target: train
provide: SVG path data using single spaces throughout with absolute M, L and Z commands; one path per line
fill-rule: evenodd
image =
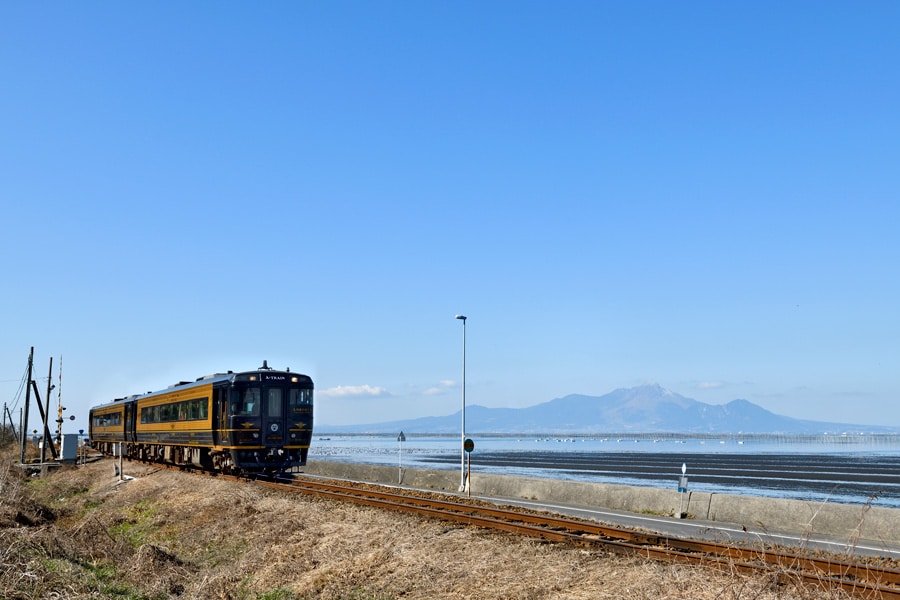
M 253 371 L 217 373 L 177 383 L 164 390 L 120 398 L 91 408 L 89 415 L 89 442 L 92 448 L 103 453 L 140 461 L 159 462 L 236 474 L 274 474 L 296 470 L 306 464 L 313 428 L 313 381 L 309 376 L 285 370 L 274 370 L 264 360 L 262 366 Z

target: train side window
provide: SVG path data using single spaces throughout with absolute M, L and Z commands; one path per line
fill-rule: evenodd
M 112 413 L 114 414 L 98 415 L 94 417 L 94 426 L 98 427 L 102 427 L 117 426 L 121 424 L 121 413 Z
M 269 417 L 282 417 L 282 398 L 283 396 L 281 388 L 270 388 L 268 391 L 268 399 L 267 412 Z

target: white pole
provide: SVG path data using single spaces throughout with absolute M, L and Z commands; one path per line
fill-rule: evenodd
M 465 459 L 465 418 L 466 396 L 466 321 L 467 317 L 463 315 L 456 315 L 456 319 L 462 320 L 463 326 L 463 343 L 462 366 L 462 409 L 461 413 L 462 417 L 461 430 L 461 482 L 459 491 L 464 491 L 466 486 Z

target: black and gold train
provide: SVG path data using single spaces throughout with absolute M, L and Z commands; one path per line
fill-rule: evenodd
M 92 408 L 90 412 L 89 435 L 91 447 L 112 455 L 121 443 L 124 457 L 137 460 L 158 461 L 238 473 L 282 472 L 305 465 L 313 428 L 313 382 L 309 376 L 290 372 L 274 370 L 264 361 L 263 366 L 254 371 L 209 375 L 192 382 L 181 382 L 161 391 L 123 398 Z

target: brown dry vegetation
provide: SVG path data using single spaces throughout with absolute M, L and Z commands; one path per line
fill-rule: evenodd
M 197 599 L 347 599 L 440 598 L 529 599 L 676 598 L 705 599 L 846 598 L 843 592 L 799 586 L 792 580 L 772 574 L 744 575 L 606 554 L 336 502 L 293 496 L 259 487 L 126 463 L 125 472 L 137 478 L 120 484 L 109 459 L 78 467 L 65 467 L 44 478 L 26 478 L 11 463 L 14 457 L 9 451 L 0 462 L 0 597 L 13 600 L 42 598 Z

